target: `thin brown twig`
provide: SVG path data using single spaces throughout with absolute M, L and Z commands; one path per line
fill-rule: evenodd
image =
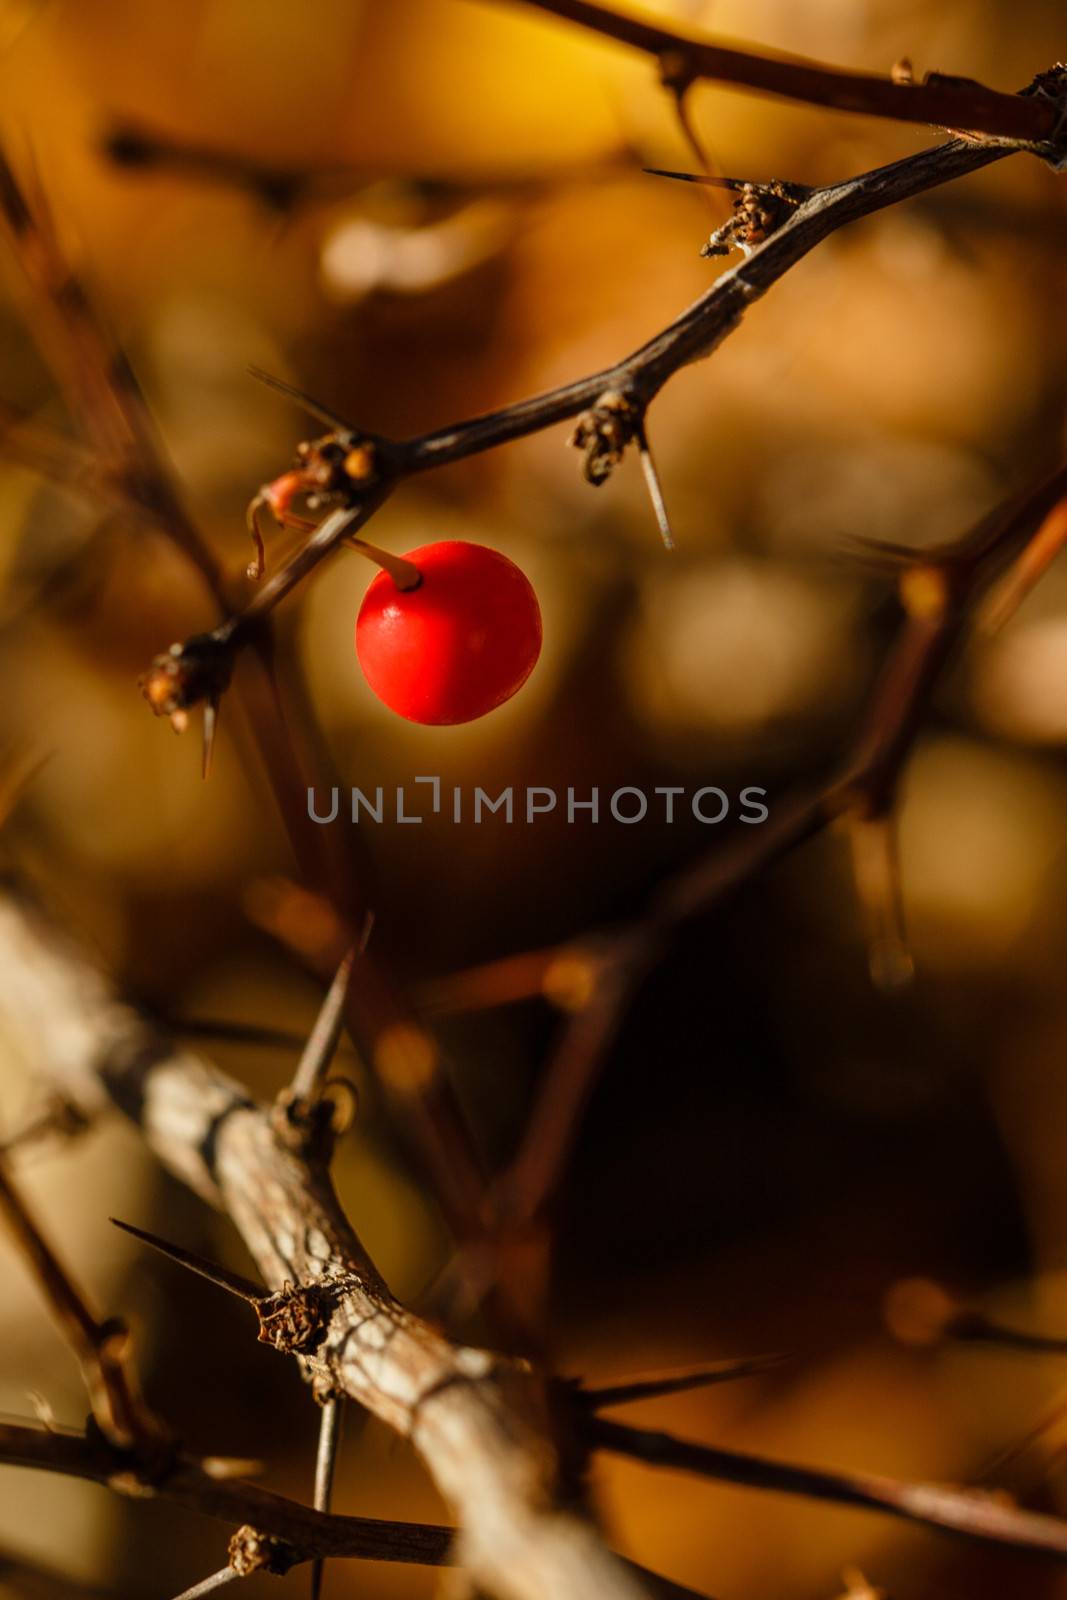
M 130 174 L 163 173 L 245 192 L 272 210 L 287 214 L 301 206 L 328 203 L 378 185 L 399 183 L 431 200 L 498 194 L 516 199 L 538 196 L 567 184 L 584 184 L 609 179 L 631 165 L 631 152 L 622 149 L 595 160 L 534 167 L 503 166 L 493 171 L 477 171 L 466 175 L 451 168 L 445 171 L 339 166 L 283 166 L 259 161 L 254 155 L 203 143 L 189 142 L 148 124 L 124 118 L 109 123 L 100 137 L 100 152 L 116 167 Z
M 373 482 L 352 490 L 354 496 L 329 514 L 305 544 L 259 591 L 248 606 L 228 618 L 208 637 L 222 657 L 227 658 L 253 638 L 264 618 L 379 509 L 399 483 L 412 476 L 471 457 L 582 414 L 595 421 L 602 407 L 626 408 L 630 417 L 628 440 L 638 443 L 648 408 L 663 386 L 682 368 L 712 353 L 740 324 L 746 311 L 817 245 L 841 227 L 1032 147 L 1014 140 L 952 139 L 883 167 L 808 193 L 740 264 L 720 275 L 710 289 L 659 333 L 611 367 L 502 409 L 402 441 L 379 440 L 379 469 Z M 177 686 L 184 705 L 195 705 L 205 694 L 198 653 L 205 642 L 199 638 L 177 649 Z M 1050 159 L 1061 151 L 1050 146 L 1040 152 Z
M 598 1447 L 645 1462 L 651 1466 L 693 1473 L 722 1482 L 798 1495 L 837 1504 L 878 1511 L 983 1542 L 1067 1558 L 1067 1524 L 1061 1519 L 1019 1509 L 988 1493 L 939 1484 L 903 1482 L 878 1475 L 850 1473 L 807 1467 L 688 1441 L 663 1432 L 642 1429 L 597 1418 L 590 1425 L 591 1438 Z
M 24 416 L 8 405 L 0 402 L 0 450 L 4 457 L 57 484 L 99 497 L 107 495 L 110 486 L 93 453 L 79 442 Z
M 780 809 L 728 849 L 714 850 L 681 872 L 658 892 L 647 914 L 605 941 L 601 974 L 588 1005 L 568 1021 L 556 1051 L 545 1069 L 516 1156 L 496 1188 L 505 1215 L 531 1222 L 555 1192 L 587 1104 L 630 997 L 661 954 L 665 942 L 695 918 L 706 914 L 756 873 L 848 812 L 868 817 L 886 815 L 892 807 L 898 781 L 932 693 L 982 594 L 1067 491 L 1067 466 L 1022 496 L 1014 496 L 958 541 L 919 558 L 899 576 L 905 616 L 847 753 L 827 782 Z M 538 964 L 548 965 L 550 952 L 537 952 Z
M 313 1503 L 316 1510 L 326 1513 L 330 1511 L 342 1427 L 344 1400 L 339 1396 L 331 1396 L 322 1404 L 316 1462 Z M 320 1555 L 312 1564 L 310 1590 L 311 1600 L 319 1600 L 324 1572 L 324 1560 Z
M 42 1108 L 0 1144 L 0 1162 L 18 1152 L 53 1137 L 63 1140 L 73 1140 L 85 1133 L 91 1125 L 91 1120 L 82 1109 L 58 1092 L 49 1092 Z
M 583 1386 L 576 1393 L 581 1404 L 597 1412 L 607 1408 L 680 1393 L 780 1370 L 788 1358 L 780 1355 L 725 1360 L 713 1366 L 651 1375 L 602 1386 Z
M 688 922 L 707 913 L 766 866 L 849 812 L 868 819 L 889 814 L 899 777 L 934 689 L 978 602 L 1001 571 L 1067 492 L 1067 468 L 1062 468 L 1025 495 L 1012 497 L 961 539 L 914 561 L 899 573 L 905 614 L 895 643 L 877 680 L 850 747 L 829 780 L 776 812 L 769 821 L 725 850 L 717 849 L 685 869 L 659 891 L 646 916 L 586 944 L 597 953 L 589 996 L 575 1007 L 543 1072 L 516 1154 L 494 1186 L 494 1210 L 504 1230 L 528 1230 L 539 1222 L 559 1185 L 585 1111 L 629 1003 L 669 940 Z M 498 1004 L 544 990 L 546 975 L 582 947 L 573 943 L 522 954 L 435 982 L 428 990 L 432 1003 L 445 1008 Z M 489 1260 L 476 1251 L 471 1255 L 469 1292 L 476 1298 L 494 1281 Z
M 132 509 L 165 532 L 196 567 L 223 615 L 231 605 L 220 565 L 186 511 L 133 372 L 101 326 L 84 285 L 66 261 L 41 193 L 28 194 L 0 151 L 0 234 L 21 266 L 33 332 L 108 481 Z M 356 862 L 357 831 L 317 829 L 308 819 L 306 759 L 296 743 L 277 680 L 269 621 L 272 594 L 279 598 L 277 578 L 265 585 L 243 616 L 252 662 L 240 681 L 240 703 L 302 874 L 352 929 L 363 924 L 368 909 L 360 897 L 361 863 Z M 416 1150 L 448 1219 L 463 1237 L 477 1232 L 484 1185 L 482 1165 L 459 1104 L 443 1072 L 437 1071 L 397 1092 L 394 1082 L 383 1083 L 393 1104 L 403 1106 L 402 1130 Z M 359 982 L 349 989 L 347 1015 L 353 1034 L 376 1069 L 381 1038 L 424 1033 L 396 980 L 369 956 L 360 962 Z M 220 654 L 215 646 L 204 659 L 204 700 L 215 705 L 222 690 L 216 671 Z M 337 531 L 337 541 L 356 531 L 359 515 Z M 302 552 L 292 564 L 298 574 L 309 557 Z M 228 662 L 221 683 L 228 681 Z
M 90 1096 L 101 1083 L 116 1105 L 134 1120 L 157 1155 L 203 1197 L 223 1206 L 239 1228 L 279 1306 L 270 1342 L 295 1354 L 320 1393 L 348 1395 L 412 1441 L 460 1522 L 457 1556 L 483 1590 L 500 1600 L 570 1600 L 644 1600 L 643 1582 L 612 1556 L 594 1527 L 573 1505 L 544 1378 L 523 1362 L 455 1344 L 395 1301 L 342 1210 L 321 1159 L 280 1136 L 274 1107 L 254 1103 L 245 1090 L 194 1056 L 177 1051 L 109 992 L 96 973 L 54 938 L 24 905 L 5 897 L 0 900 L 0 964 L 5 974 L 0 1003 L 11 1024 L 34 1028 L 41 1062 L 61 1057 L 65 1080 Z
M 297 1561 L 310 1560 L 316 1553 L 336 1558 L 353 1558 L 434 1565 L 449 1561 L 454 1531 L 445 1527 L 321 1513 L 244 1480 L 213 1476 L 195 1459 L 180 1453 L 154 1481 L 142 1481 L 133 1460 L 101 1439 L 0 1422 L 0 1462 L 87 1479 L 135 1497 L 142 1492 L 234 1526 L 248 1524 L 291 1547 Z
M 621 14 L 591 0 L 524 0 L 528 4 L 659 59 L 674 57 L 683 66 L 690 82 L 705 79 L 837 110 L 992 135 L 1039 140 L 1050 137 L 1058 126 L 1055 109 L 1015 95 L 993 91 L 974 81 L 934 74 L 924 83 L 904 83 L 885 77 L 847 71 L 799 57 L 744 50 L 680 32 L 631 13 Z
M 120 1319 L 99 1320 L 39 1228 L 4 1163 L 0 1159 L 0 1212 L 35 1278 L 59 1326 L 80 1362 L 94 1418 L 105 1437 L 114 1445 L 152 1455 L 166 1448 L 170 1434 L 143 1401 L 131 1356 L 131 1333 Z

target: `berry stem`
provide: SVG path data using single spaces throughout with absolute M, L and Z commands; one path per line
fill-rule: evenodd
M 417 566 L 404 558 L 396 556 L 358 537 L 352 536 L 342 541 L 349 547 L 357 551 L 374 562 L 390 576 L 401 591 L 410 591 L 418 587 L 422 580 L 422 574 Z

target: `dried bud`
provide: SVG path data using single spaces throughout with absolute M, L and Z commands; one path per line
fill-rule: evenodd
M 733 215 L 713 233 L 700 251 L 704 258 L 727 255 L 733 247 L 746 254 L 781 226 L 812 192 L 807 186 L 775 180 L 767 184 L 744 183 L 735 197 Z
M 587 481 L 596 486 L 604 483 L 622 459 L 626 447 L 634 438 L 640 423 L 641 412 L 632 397 L 620 391 L 609 390 L 602 395 L 593 407 L 579 415 L 569 441 L 570 445 L 585 452 L 583 471 Z
M 248 1525 L 243 1525 L 233 1534 L 228 1547 L 230 1568 L 240 1577 L 247 1577 L 258 1571 L 264 1571 L 276 1575 L 283 1575 L 301 1559 L 296 1549 L 285 1541 L 263 1533 Z
M 351 448 L 345 457 L 343 465 L 347 477 L 354 483 L 361 484 L 371 481 L 377 474 L 377 454 L 374 443 L 370 441 L 360 441 Z
M 322 1095 L 310 1097 L 285 1088 L 277 1097 L 271 1110 L 271 1125 L 276 1137 L 287 1149 L 306 1157 L 314 1157 L 324 1162 L 329 1162 L 336 1135 L 334 1102 Z
M 949 573 L 943 568 L 931 563 L 921 563 L 906 568 L 900 576 L 899 591 L 902 607 L 908 615 L 914 618 L 937 619 L 944 615 L 949 602 L 951 589 Z
M 295 1287 L 287 1283 L 282 1290 L 256 1301 L 255 1308 L 260 1324 L 258 1339 L 285 1353 L 304 1352 L 320 1343 L 325 1333 L 329 1297 L 322 1286 Z
M 357 1086 L 346 1078 L 338 1076 L 327 1079 L 314 1095 L 306 1095 L 287 1088 L 279 1093 L 271 1109 L 271 1124 L 275 1135 L 285 1147 L 296 1153 L 328 1161 L 336 1139 L 350 1129 L 358 1112 L 359 1098 Z
M 214 634 L 198 634 L 183 643 L 176 643 L 156 657 L 140 681 L 141 690 L 156 715 L 170 717 L 180 729 L 184 722 L 182 714 L 186 709 L 203 701 L 217 701 L 228 685 L 232 670 L 232 653 L 229 645 Z

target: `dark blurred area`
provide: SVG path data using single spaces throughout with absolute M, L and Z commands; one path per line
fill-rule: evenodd
M 1067 1334 L 1067 999 L 1067 579 L 1057 566 L 1000 636 L 971 642 L 946 678 L 905 776 L 901 823 L 902 889 L 916 979 L 892 994 L 875 988 L 845 837 L 833 830 L 766 872 L 675 944 L 630 1005 L 589 1110 L 556 1212 L 550 1343 L 560 1371 L 605 1380 L 652 1368 L 781 1350 L 797 1358 L 770 1376 L 646 1405 L 633 1419 L 788 1459 L 929 1479 L 972 1479 L 1031 1426 L 1063 1381 L 1055 1358 L 905 1346 L 885 1323 L 887 1295 L 902 1279 L 929 1278 L 1022 1325 Z M 0 0 L 0 131 L 11 159 L 47 196 L 64 247 L 140 381 L 197 523 L 241 593 L 249 496 L 286 467 L 309 424 L 294 406 L 247 376 L 251 364 L 281 375 L 371 431 L 406 438 L 606 366 L 662 327 L 724 268 L 699 258 L 717 200 L 639 171 L 693 164 L 650 62 L 515 5 L 462 0 L 313 0 L 309 3 Z M 371 791 L 437 773 L 446 789 L 723 787 L 766 786 L 774 809 L 828 770 L 853 726 L 897 623 L 890 579 L 854 554 L 857 536 L 924 547 L 953 536 L 1060 460 L 1065 445 L 1067 212 L 1062 180 L 1023 156 L 834 236 L 779 283 L 716 354 L 671 381 L 648 419 L 679 548 L 663 551 L 635 460 L 593 490 L 561 426 L 407 483 L 373 523 L 373 538 L 395 552 L 454 536 L 501 548 L 527 571 L 543 606 L 546 650 L 526 689 L 491 717 L 458 729 L 403 724 L 372 697 L 353 658 L 352 627 L 370 569 L 338 552 L 277 613 L 278 659 L 291 706 L 310 708 L 337 782 Z M 306 1033 L 322 987 L 267 926 L 261 909 L 296 872 L 266 779 L 224 704 L 216 771 L 205 785 L 195 731 L 178 740 L 143 705 L 136 679 L 155 652 L 211 623 L 211 608 L 187 560 L 156 530 L 34 471 L 0 440 L 0 749 L 43 758 L 4 833 L 8 855 L 128 993 L 170 1021 L 217 1018 Z M 233 1230 L 165 1177 L 117 1118 L 24 1167 L 41 1212 L 101 1304 L 135 1317 L 151 1400 L 198 1450 L 262 1458 L 269 1486 L 309 1499 L 316 1416 L 295 1368 L 253 1341 L 247 1313 L 107 1228 L 113 1212 L 248 1270 Z M 377 952 L 416 994 L 447 974 L 635 917 L 668 875 L 734 839 L 730 824 L 574 822 L 558 812 L 534 822 L 363 824 Z M 609 1459 L 595 1472 L 612 1536 L 634 1558 L 724 1600 L 836 1600 L 851 1566 L 899 1600 L 1067 1597 L 1055 1568 L 820 1505 L 685 1479 Z M 717 34 L 884 73 L 899 57 L 1013 90 L 1064 54 L 1061 5 L 953 0 L 676 0 L 650 9 Z M 224 1563 L 226 1529 L 172 1509 L 4 1468 L 0 1504 L 0 1594 L 169 1596 Z M 694 120 L 724 172 L 818 184 L 860 172 L 930 143 L 931 133 L 705 87 L 692 96 Z M 452 1245 L 395 1118 L 350 1050 L 362 1111 L 337 1155 L 337 1187 L 395 1292 L 424 1306 Z M 493 1167 L 514 1152 L 562 1015 L 538 997 L 439 1023 L 449 1071 Z M 25 1415 L 32 1389 L 69 1423 L 85 1413 L 76 1373 L 19 1263 L 3 1253 L 1 1409 Z M 346 1512 L 431 1520 L 446 1515 L 408 1447 L 350 1407 L 336 1506 Z M 0 268 L 0 403 L 75 444 L 6 260 Z M 333 1562 L 325 1593 L 371 1600 L 432 1593 L 431 1573 Z M 294 1053 L 202 1038 L 196 1044 L 263 1095 L 285 1083 Z M 1031 1505 L 1067 1510 L 1062 1431 L 1049 1433 L 1021 1485 Z M 32 1104 L 34 1064 L 0 1040 L 2 1126 L 14 1129 Z M 492 1325 L 477 1318 L 451 1331 L 491 1341 Z M 274 1586 L 305 1593 L 306 1568 Z

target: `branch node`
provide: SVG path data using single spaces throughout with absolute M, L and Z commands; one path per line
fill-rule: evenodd
M 239 1528 L 230 1539 L 228 1550 L 230 1567 L 241 1578 L 263 1571 L 276 1575 L 283 1575 L 302 1559 L 296 1548 L 284 1540 L 261 1532 L 247 1524 Z
M 684 96 L 700 76 L 688 52 L 681 48 L 670 48 L 662 52 L 657 59 L 660 81 L 663 87 L 678 97 Z
M 590 484 L 598 486 L 607 480 L 622 460 L 627 447 L 632 443 L 637 447 L 644 477 L 659 530 L 667 551 L 674 549 L 674 540 L 657 472 L 648 441 L 645 424 L 646 405 L 632 390 L 612 388 L 603 392 L 593 406 L 579 415 L 568 444 L 585 452 L 583 474 Z
M 950 600 L 951 586 L 949 574 L 943 566 L 929 563 L 923 563 L 905 568 L 899 579 L 899 597 L 905 613 L 913 619 L 936 620 L 944 616 Z
M 56 1090 L 48 1093 L 41 1111 L 0 1145 L 0 1160 L 19 1149 L 54 1136 L 64 1141 L 72 1141 L 88 1130 L 92 1123 L 89 1113 L 60 1091 Z
M 358 1110 L 358 1089 L 348 1078 L 329 1078 L 315 1094 L 303 1094 L 293 1087 L 282 1089 L 270 1110 L 272 1130 L 283 1147 L 307 1158 L 328 1162 L 336 1140 L 351 1127 Z
M 156 1494 L 156 1489 L 139 1471 L 124 1470 L 110 1474 L 106 1480 L 108 1488 L 126 1498 L 135 1499 L 153 1499 Z
M 277 1096 L 271 1116 L 273 1131 L 285 1148 L 328 1162 L 335 1139 L 350 1127 L 358 1107 L 358 1090 L 344 1078 L 326 1079 L 344 1025 L 345 1009 L 355 963 L 366 947 L 374 920 L 368 914 L 359 944 L 350 947 L 342 960 L 324 1000 L 290 1085 Z M 327 1093 L 332 1088 L 339 1093 Z
M 189 708 L 206 701 L 216 707 L 229 683 L 232 672 L 233 654 L 229 639 L 220 632 L 196 634 L 183 643 L 177 642 L 166 651 L 156 656 L 139 682 L 142 693 L 156 715 L 169 717 L 179 732 L 183 730 L 186 720 L 183 715 Z
M 643 408 L 632 393 L 619 389 L 610 389 L 603 392 L 592 407 L 579 414 L 568 442 L 570 446 L 584 451 L 583 473 L 590 485 L 599 486 L 607 480 L 623 458 L 627 445 L 635 439 L 642 422 Z
M 293 503 L 301 498 L 309 511 L 354 509 L 387 472 L 387 441 L 360 433 L 308 396 L 275 379 L 256 373 L 264 381 L 297 399 L 301 405 L 319 419 L 327 422 L 331 431 L 315 440 L 301 442 L 297 447 L 295 465 L 259 489 L 247 508 L 246 521 L 256 551 L 253 561 L 248 565 L 247 574 L 254 582 L 262 578 L 266 569 L 265 548 L 258 514 L 266 507 L 280 526 L 311 527 L 292 511 Z
M 715 231 L 701 248 L 700 255 L 705 258 L 728 255 L 732 247 L 748 255 L 785 224 L 814 191 L 808 186 L 776 179 L 764 184 L 744 179 L 737 185 L 731 218 Z
M 256 1302 L 255 1308 L 259 1323 L 259 1339 L 283 1353 L 303 1353 L 321 1343 L 326 1330 L 331 1293 L 326 1285 L 294 1286 L 286 1282 L 281 1290 Z
M 1050 68 L 1037 74 L 1023 92 L 1024 96 L 1045 100 L 1056 106 L 1059 113 L 1058 121 L 1048 139 L 1031 143 L 1019 141 L 1020 148 L 1028 149 L 1046 161 L 1056 171 L 1064 171 L 1067 167 L 1067 63 L 1057 62 Z
M 314 1402 L 321 1407 L 325 1407 L 333 1401 L 344 1399 L 344 1390 L 339 1387 L 333 1375 L 327 1372 L 317 1371 L 312 1374 L 310 1385 L 311 1396 Z

